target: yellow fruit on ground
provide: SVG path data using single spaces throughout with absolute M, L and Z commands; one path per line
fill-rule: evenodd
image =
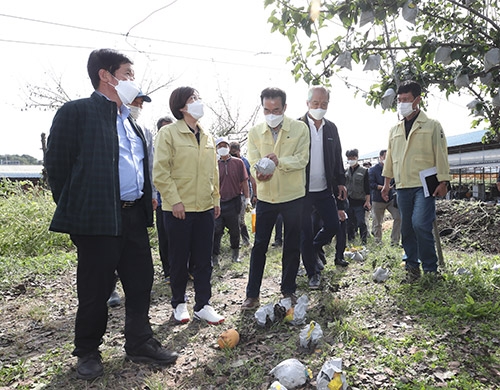
M 288 309 L 284 318 L 285 323 L 286 322 L 289 322 L 293 320 L 294 316 L 294 307 L 290 307 L 292 308 Z
M 235 329 L 228 329 L 221 334 L 218 339 L 218 344 L 221 349 L 230 349 L 235 347 L 238 343 L 240 339 L 239 334 Z

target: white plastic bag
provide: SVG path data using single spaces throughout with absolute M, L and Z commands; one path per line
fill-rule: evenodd
M 347 384 L 345 375 L 342 371 L 342 359 L 338 358 L 334 358 L 325 362 L 322 367 L 322 368 L 317 377 L 317 390 L 347 390 Z
M 338 66 L 352 70 L 351 60 L 352 56 L 350 51 L 345 51 L 338 56 L 336 63 Z
M 410 23 L 415 24 L 416 18 L 418 14 L 418 9 L 417 5 L 414 0 L 408 0 L 404 5 L 402 9 L 402 15 L 405 20 Z
M 450 64 L 452 60 L 451 56 L 452 48 L 449 46 L 441 46 L 437 48 L 435 55 L 435 62 L 438 63 L 442 62 L 445 66 Z
M 457 75 L 454 81 L 454 83 L 457 88 L 466 87 L 470 84 L 469 74 L 460 74 L 458 75 Z
M 306 383 L 306 382 L 310 375 L 308 369 L 298 360 L 293 358 L 285 360 L 280 363 L 270 371 L 270 374 L 274 376 L 278 381 L 289 389 L 293 389 Z
M 305 323 L 308 305 L 308 298 L 305 294 L 298 298 L 298 299 L 294 309 L 293 318 L 290 322 L 290 324 L 295 325 L 300 325 Z
M 394 100 L 396 96 L 396 93 L 393 88 L 388 88 L 384 93 L 382 97 L 381 104 L 381 105 L 384 110 L 387 109 L 391 108 Z
M 323 336 L 323 332 L 320 325 L 314 321 L 311 321 L 310 324 L 306 325 L 301 331 L 299 335 L 300 345 L 304 348 L 314 348 L 318 343 Z
M 368 56 L 366 63 L 363 69 L 363 71 L 376 70 L 380 69 L 381 58 L 380 54 L 373 54 Z
M 494 48 L 492 49 L 491 49 L 485 54 L 484 59 L 484 70 L 487 72 L 492 68 L 495 66 L 500 64 L 500 49 L 498 48 Z
M 389 277 L 390 273 L 389 269 L 381 267 L 377 267 L 374 272 L 372 276 L 373 280 L 378 283 L 382 283 L 386 281 Z
M 274 381 L 271 385 L 268 390 L 287 390 L 287 388 L 278 381 Z
M 261 307 L 255 312 L 254 316 L 256 319 L 258 325 L 261 326 L 265 326 L 268 318 L 268 316 L 272 323 L 273 322 L 275 318 L 274 311 L 274 305 L 271 303 Z
M 266 157 L 263 158 L 261 158 L 255 165 L 256 172 L 266 175 L 274 173 L 276 166 L 274 162 L 270 159 Z

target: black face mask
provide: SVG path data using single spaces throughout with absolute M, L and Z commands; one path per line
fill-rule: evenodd
M 229 154 L 233 157 L 238 157 L 236 153 L 231 153 Z

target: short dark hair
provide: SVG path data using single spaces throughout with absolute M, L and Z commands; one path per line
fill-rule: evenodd
M 358 157 L 359 155 L 358 149 L 351 149 L 353 150 L 348 150 L 346 153 L 346 157 Z
M 230 144 L 230 149 L 234 150 L 238 150 L 239 152 L 240 148 L 240 145 L 238 141 L 232 141 Z
M 88 74 L 94 88 L 98 90 L 100 79 L 98 70 L 102 69 L 109 71 L 113 76 L 122 64 L 133 64 L 133 62 L 126 56 L 113 49 L 98 49 L 91 52 L 88 60 L 87 67 Z
M 415 98 L 421 95 L 422 91 L 420 84 L 415 81 L 411 80 L 406 80 L 398 87 L 397 94 L 410 93 L 411 93 L 414 98 Z
M 381 150 L 379 153 L 379 157 L 383 156 L 387 151 L 388 150 L 383 149 L 385 150 Z
M 166 117 L 161 117 L 157 122 L 157 128 L 158 130 L 162 127 L 167 124 L 170 124 L 174 122 L 173 118 L 172 118 L 169 116 L 164 116 Z
M 286 103 L 286 93 L 282 90 L 279 88 L 270 87 L 263 90 L 260 97 L 261 101 L 261 105 L 263 106 L 263 102 L 264 98 L 271 99 L 279 97 L 281 98 L 282 106 L 284 107 Z
M 170 97 L 169 103 L 171 111 L 174 117 L 179 120 L 183 118 L 184 116 L 180 109 L 184 107 L 188 99 L 194 94 L 198 92 L 197 90 L 191 87 L 179 87 L 173 91 Z

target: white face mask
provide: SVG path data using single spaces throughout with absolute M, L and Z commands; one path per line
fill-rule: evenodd
M 136 86 L 135 83 L 129 80 L 119 80 L 113 76 L 119 83 L 114 87 L 119 97 L 123 104 L 128 104 L 132 103 L 137 96 L 140 91 L 139 87 Z
M 275 128 L 283 121 L 284 115 L 280 115 L 268 114 L 270 115 L 265 115 L 265 118 L 266 122 L 269 126 L 270 127 L 274 129 Z
M 316 120 L 322 120 L 325 115 L 327 111 L 327 110 L 319 108 L 315 109 L 309 109 L 309 114 Z
M 196 120 L 200 119 L 204 114 L 204 105 L 202 101 L 201 100 L 197 100 L 189 104 L 187 104 L 187 113 L 188 113 Z
M 401 103 L 401 102 L 397 104 L 397 110 L 398 114 L 404 118 L 408 117 L 410 115 L 415 111 L 412 106 L 413 106 L 413 102 L 407 103 Z
M 222 147 L 217 149 L 217 152 L 220 157 L 224 157 L 228 155 L 229 155 L 229 148 L 227 147 Z
M 356 159 L 354 160 L 348 160 L 348 165 L 352 167 L 353 166 L 355 166 L 358 162 L 358 160 Z
M 139 107 L 134 106 L 130 106 L 128 107 L 130 111 L 130 115 L 133 119 L 137 121 L 141 113 L 142 109 Z

